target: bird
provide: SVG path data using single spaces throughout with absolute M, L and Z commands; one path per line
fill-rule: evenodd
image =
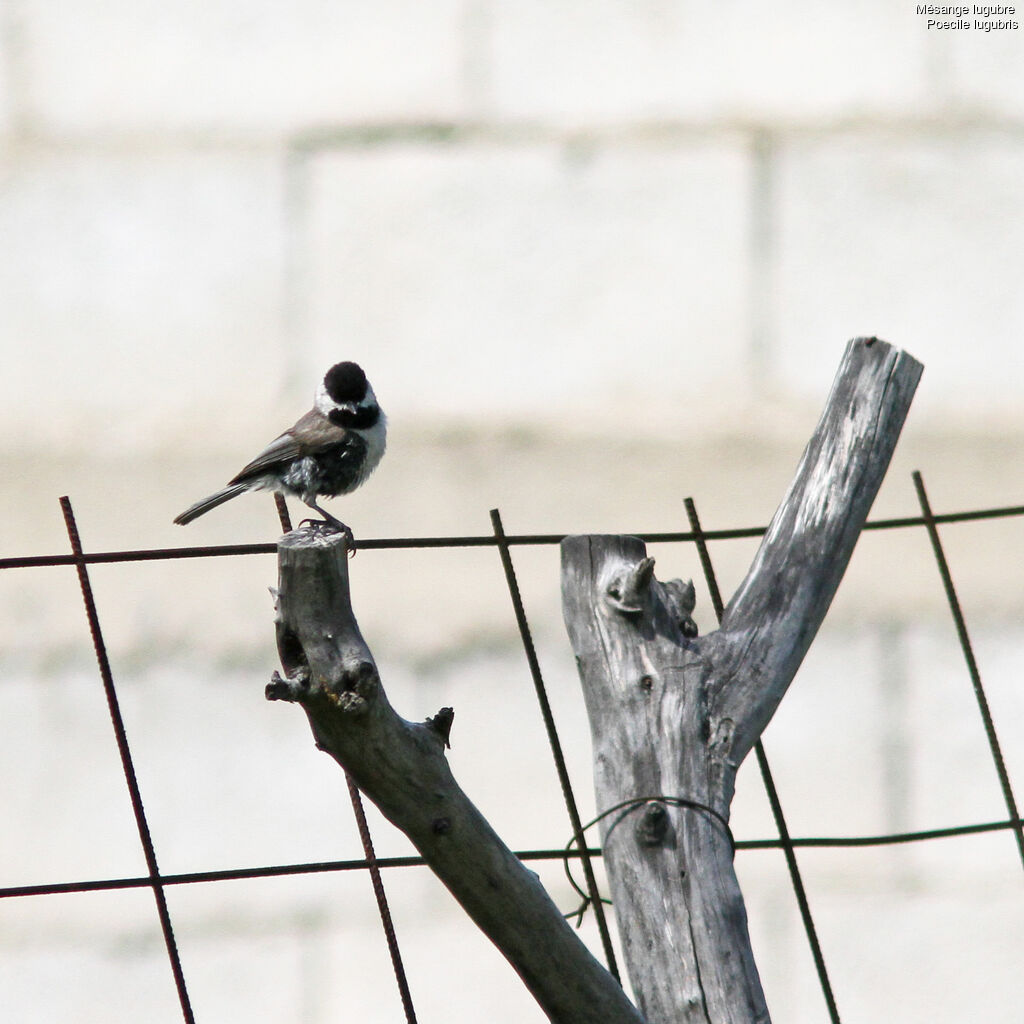
M 331 366 L 316 389 L 314 406 L 291 427 L 271 442 L 220 490 L 195 503 L 174 519 L 175 524 L 185 525 L 219 505 L 249 490 L 269 490 L 296 497 L 324 518 L 323 525 L 343 532 L 349 547 L 354 551 L 355 545 L 351 529 L 317 505 L 316 497 L 332 497 L 350 493 L 363 484 L 380 462 L 386 448 L 386 418 L 363 370 L 356 362 L 344 361 Z

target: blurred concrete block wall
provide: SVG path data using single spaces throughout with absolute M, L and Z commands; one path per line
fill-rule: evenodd
M 927 368 L 876 514 L 915 514 L 909 469 L 922 468 L 937 511 L 1022 503 L 1024 72 L 1021 30 L 951 32 L 931 29 L 914 4 L 878 0 L 760 5 L 734 0 L 375 0 L 186 0 L 6 0 L 0 21 L 0 557 L 67 550 L 56 496 L 72 495 L 87 551 L 273 540 L 278 523 L 268 498 L 241 498 L 182 533 L 171 516 L 224 481 L 305 407 L 325 366 L 347 357 L 365 364 L 391 419 L 391 450 L 372 482 L 343 506 L 359 536 L 489 534 L 488 508 L 501 506 L 507 532 L 685 530 L 682 497 L 695 495 L 706 528 L 763 525 L 784 491 L 849 336 L 874 333 L 913 353 Z M 269 598 L 274 561 L 264 556 L 95 566 L 92 576 L 163 872 L 361 857 L 339 772 L 315 751 L 301 715 L 261 700 L 274 657 Z M 793 834 L 870 833 L 973 823 L 1006 813 L 924 534 L 866 533 L 818 643 L 765 737 Z M 895 849 L 800 852 L 843 1020 L 1018 1021 L 1022 930 L 1013 839 L 1002 832 Z M 513 847 L 562 846 L 567 827 L 493 549 L 365 552 L 352 564 L 357 607 L 397 708 L 411 718 L 456 706 L 453 767 Z M 73 574 L 65 568 L 0 573 L 2 885 L 144 874 Z M 198 1019 L 310 1024 L 401 1019 L 367 878 L 356 872 L 175 887 L 168 898 Z M 12 1021 L 181 1020 L 149 892 L 142 890 L 0 900 L 0 1002 Z M 424 870 L 385 873 L 420 1019 L 530 1021 L 541 1017 L 518 980 Z M 1020 519 L 943 528 L 1019 797 L 1023 744 Z M 782 858 L 773 850 L 738 857 L 767 998 L 778 1020 L 827 1020 Z M 516 564 L 578 794 L 590 813 L 588 732 L 559 613 L 556 548 L 516 548 Z M 741 772 L 733 826 L 743 838 L 773 833 L 756 772 Z M 714 546 L 723 591 L 742 580 L 754 542 Z M 658 545 L 658 575 L 701 576 L 690 546 Z M 371 812 L 379 854 L 405 854 L 409 846 Z M 575 905 L 557 863 L 539 868 L 560 906 Z M 699 587 L 698 622 L 713 629 L 708 599 Z
M 1024 223 L 1015 195 L 1024 149 L 1018 129 L 1024 99 L 1016 32 L 938 33 L 912 7 L 871 0 L 819 6 L 608 0 L 592 3 L 408 2 L 252 5 L 225 0 L 186 6 L 109 0 L 84 5 L 18 0 L 7 5 L 0 40 L 0 344 L 5 356 L 0 408 L 9 448 L 42 385 L 59 413 L 39 427 L 57 448 L 104 432 L 104 410 L 130 410 L 134 447 L 180 440 L 180 420 L 237 399 L 240 429 L 252 427 L 248 405 L 304 398 L 324 362 L 345 354 L 366 360 L 407 415 L 603 418 L 609 396 L 643 396 L 648 408 L 666 416 L 684 405 L 711 430 L 754 401 L 816 401 L 846 336 L 874 332 L 911 350 L 929 366 L 918 407 L 938 422 L 1020 424 L 1020 333 L 1024 312 L 1016 271 Z

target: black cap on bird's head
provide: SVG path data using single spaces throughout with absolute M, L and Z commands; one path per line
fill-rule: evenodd
M 349 361 L 344 361 L 334 365 L 326 374 L 323 381 L 324 388 L 332 400 L 339 404 L 362 401 L 365 397 L 367 392 L 367 379 L 364 372 L 357 363 Z

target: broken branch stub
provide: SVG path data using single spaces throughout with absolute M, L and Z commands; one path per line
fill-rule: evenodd
M 358 628 L 350 603 L 347 553 L 343 535 L 297 529 L 279 541 L 279 585 L 275 595 L 277 639 L 284 675 L 275 674 L 265 693 L 268 699 L 298 702 L 306 712 L 318 747 L 331 755 L 391 822 L 406 834 L 441 881 L 511 963 L 551 1021 L 561 1024 L 588 1024 L 596 1020 L 616 1024 L 643 1024 L 643 1019 L 613 977 L 595 959 L 547 895 L 536 874 L 528 870 L 505 845 L 454 780 L 445 753 L 454 713 L 446 707 L 421 724 L 402 720 L 389 703 L 372 656 Z

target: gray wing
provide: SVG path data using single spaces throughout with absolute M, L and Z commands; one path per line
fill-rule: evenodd
M 311 410 L 290 429 L 274 440 L 230 481 L 229 485 L 246 482 L 279 468 L 284 464 L 302 456 L 311 455 L 335 445 L 344 445 L 349 436 L 349 431 L 335 425 L 315 410 Z

